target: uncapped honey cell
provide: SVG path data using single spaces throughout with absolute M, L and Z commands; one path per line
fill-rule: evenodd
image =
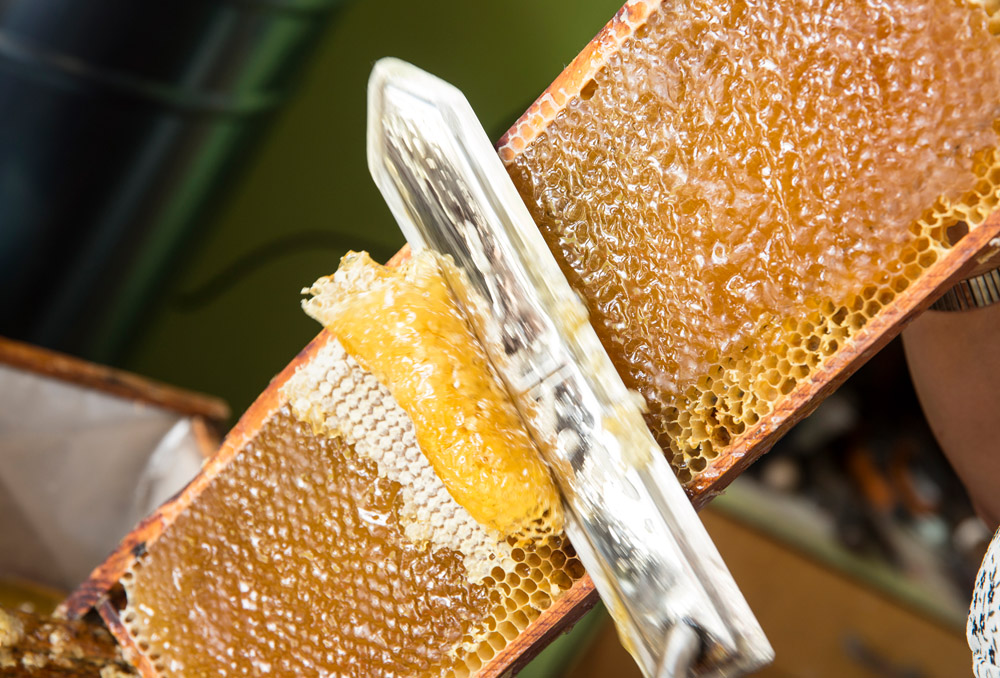
M 505 589 L 503 567 L 476 584 L 469 583 L 460 553 L 408 539 L 401 524 L 400 484 L 380 476 L 376 464 L 353 451 L 340 437 L 316 433 L 286 408 L 272 416 L 253 439 L 153 544 L 123 580 L 128 601 L 121 618 L 136 644 L 164 677 L 291 675 L 379 676 L 468 675 L 507 643 L 508 623 L 522 629 L 583 573 L 578 562 L 558 535 L 524 547 L 533 553 L 543 545 L 548 556 L 530 571 L 543 582 L 545 597 L 514 596 L 522 588 Z M 549 563 L 551 574 L 541 574 L 541 562 Z
M 663 2 L 555 118 L 508 161 L 508 169 L 568 278 L 588 301 L 595 327 L 627 384 L 641 392 L 650 406 L 649 422 L 684 481 L 700 473 L 854 337 L 947 250 L 947 229 L 961 221 L 975 228 L 998 203 L 997 120 L 1000 115 L 1000 51 L 983 8 L 955 0 L 834 0 L 822 3 L 679 0 Z M 282 392 L 281 406 L 135 562 L 123 580 L 127 601 L 121 615 L 135 646 L 166 676 L 230 675 L 465 676 L 482 668 L 584 573 L 570 546 L 559 535 L 523 542 L 491 542 L 415 454 L 413 423 L 376 380 L 377 360 L 362 368 L 334 344 L 310 357 Z M 403 393 L 417 417 L 420 403 Z
M 983 7 L 953 0 L 836 0 L 832 2 L 671 0 L 662 3 L 541 133 L 507 163 L 510 173 L 569 281 L 587 299 L 595 328 L 628 386 L 641 392 L 649 406 L 648 422 L 683 480 L 688 482 L 714 456 L 765 415 L 934 262 L 948 245 L 945 230 L 960 220 L 976 225 L 998 204 L 997 120 L 1000 115 L 1000 48 Z

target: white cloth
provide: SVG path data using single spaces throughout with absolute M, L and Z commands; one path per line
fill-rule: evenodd
M 1000 678 L 1000 618 L 1000 529 L 992 540 L 976 579 L 967 627 L 967 639 L 973 655 L 973 667 L 976 678 Z

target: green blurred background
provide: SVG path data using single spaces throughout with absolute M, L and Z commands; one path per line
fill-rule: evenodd
M 450 81 L 465 92 L 487 130 L 495 139 L 507 128 L 617 10 L 621 0 L 474 3 L 453 1 L 421 2 L 356 0 L 336 14 L 301 78 L 296 94 L 274 121 L 239 181 L 187 248 L 142 317 L 142 321 L 121 344 L 126 347 L 116 362 L 127 370 L 225 398 L 237 416 L 320 328 L 300 310 L 300 289 L 333 270 L 347 249 L 366 249 L 383 261 L 404 242 L 368 173 L 365 156 L 366 80 L 374 62 L 385 55 L 403 58 Z

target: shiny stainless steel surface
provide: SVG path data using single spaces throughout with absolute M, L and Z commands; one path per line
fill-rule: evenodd
M 642 418 L 643 399 L 626 389 L 588 321 L 585 306 L 568 285 L 467 101 L 456 88 L 404 62 L 385 58 L 376 65 L 369 83 L 368 159 L 371 172 L 412 248 L 430 248 L 444 255 L 444 270 L 548 463 L 563 494 L 567 513 L 567 532 L 614 619 L 624 643 L 647 676 L 681 676 L 692 650 L 692 627 L 701 646 L 692 676 L 737 676 L 766 664 L 773 656 L 771 648 Z

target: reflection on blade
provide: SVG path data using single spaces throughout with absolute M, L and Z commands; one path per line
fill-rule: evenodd
M 733 676 L 760 667 L 772 658 L 771 648 L 642 418 L 642 399 L 625 387 L 587 320 L 586 308 L 565 280 L 467 101 L 456 88 L 404 62 L 388 58 L 377 63 L 369 84 L 368 160 L 372 174 L 412 248 L 430 248 L 444 255 L 444 271 L 549 465 L 566 501 L 568 534 L 616 622 L 622 639 L 647 676 L 674 676 L 696 649 L 698 676 Z

